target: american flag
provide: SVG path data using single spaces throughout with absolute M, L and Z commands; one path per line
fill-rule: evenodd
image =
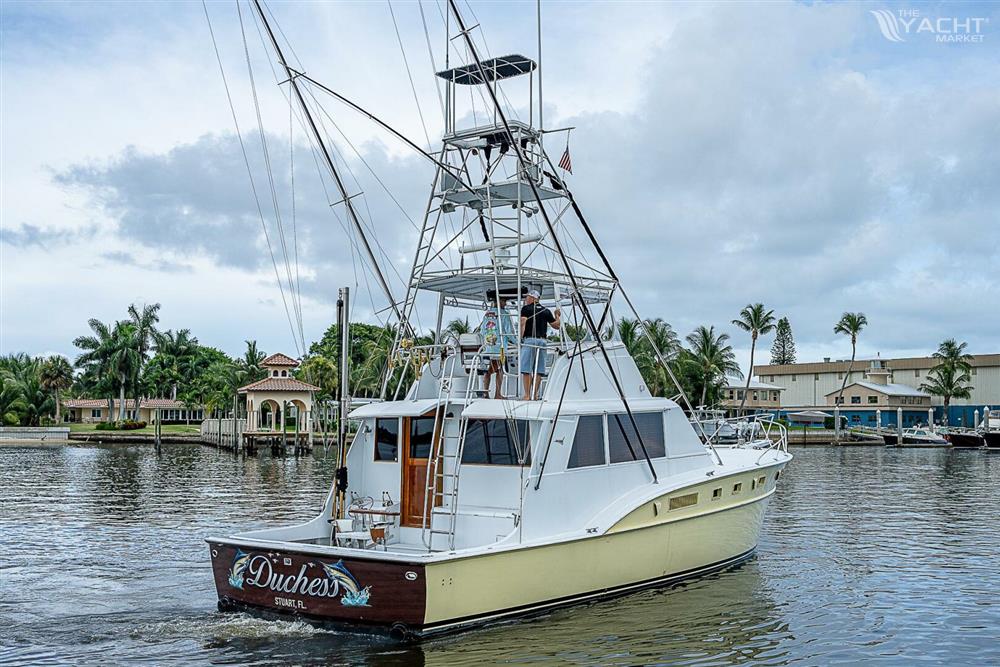
M 572 164 L 568 144 L 558 164 L 560 168 L 572 174 Z

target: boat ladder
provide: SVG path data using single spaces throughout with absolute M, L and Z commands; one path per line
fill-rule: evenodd
M 435 535 L 447 540 L 447 549 L 454 549 L 458 504 L 458 495 L 461 461 L 469 421 L 449 410 L 454 389 L 454 378 L 457 368 L 466 369 L 459 351 L 453 359 L 447 378 L 443 373 L 439 399 L 440 409 L 438 415 L 441 424 L 440 435 L 434 439 L 433 449 L 428 467 L 428 483 L 425 493 L 423 542 L 429 551 L 433 551 Z M 462 404 L 463 410 L 475 393 L 476 379 L 474 369 L 478 368 L 481 358 L 481 350 L 476 353 L 468 367 L 469 371 Z M 447 508 L 447 528 L 434 527 L 434 509 L 437 505 Z

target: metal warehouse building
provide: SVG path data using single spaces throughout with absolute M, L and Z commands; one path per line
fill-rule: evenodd
M 882 425 L 895 425 L 897 408 L 903 409 L 905 424 L 927 421 L 927 407 L 933 407 L 936 421 L 943 421 L 943 398 L 922 392 L 919 388 L 938 360 L 933 357 L 856 360 L 847 381 L 841 412 L 853 424 L 874 425 L 876 411 L 882 412 Z M 849 360 L 826 361 L 821 362 L 755 366 L 752 373 L 759 381 L 778 386 L 784 390 L 781 396 L 782 411 L 815 408 L 827 410 L 833 408 L 850 364 Z M 973 388 L 970 400 L 952 398 L 947 422 L 953 425 L 971 425 L 976 411 L 982 416 L 984 406 L 1000 409 L 1000 354 L 985 354 L 972 356 L 971 384 Z

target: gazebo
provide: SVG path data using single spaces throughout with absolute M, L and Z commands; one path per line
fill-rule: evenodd
M 292 372 L 299 365 L 298 361 L 280 353 L 275 353 L 263 360 L 260 365 L 267 371 L 267 377 L 239 388 L 238 393 L 246 395 L 247 415 L 243 435 L 245 444 L 252 447 L 258 439 L 273 440 L 278 437 L 283 440 L 294 434 L 296 447 L 303 440 L 311 445 L 312 427 L 313 393 L 320 388 L 292 377 Z M 293 424 L 288 424 L 288 417 L 293 417 Z

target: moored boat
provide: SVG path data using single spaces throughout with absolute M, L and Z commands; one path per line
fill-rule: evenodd
M 985 447 L 985 441 L 981 433 L 972 429 L 957 429 L 949 429 L 945 435 L 953 447 L 975 449 Z
M 426 155 L 438 168 L 403 300 L 384 289 L 398 323 L 382 382 L 382 400 L 357 407 L 348 416 L 358 427 L 350 444 L 341 419 L 341 464 L 320 513 L 305 523 L 208 539 L 220 607 L 419 637 L 670 583 L 739 564 L 755 552 L 766 510 L 790 456 L 784 428 L 775 422 L 757 445 L 717 448 L 686 415 L 694 410 L 676 379 L 681 402 L 653 394 L 623 342 L 605 339 L 606 326 L 614 327 L 613 299 L 638 320 L 655 359 L 672 380 L 672 371 L 643 324 L 566 183 L 543 149 L 543 132 L 528 122 L 509 120 L 496 92 L 501 82 L 533 72 L 537 63 L 518 55 L 482 61 L 455 2 L 448 3 L 471 62 L 437 73 L 446 85 L 447 123 L 439 156 Z M 469 128 L 454 127 L 459 86 L 480 86 L 494 105 L 491 123 Z M 254 3 L 296 99 L 316 82 L 286 65 L 266 11 Z M 489 313 L 475 332 L 453 336 L 441 326 L 446 308 Z M 343 378 L 349 378 L 347 292 L 343 290 L 338 311 Z M 426 341 L 416 335 L 418 303 L 428 303 L 437 302 L 434 335 Z M 513 302 L 532 328 L 506 338 L 502 322 Z M 570 259 L 564 250 L 572 222 L 583 243 Z M 359 217 L 346 190 L 340 202 L 351 221 Z M 562 322 L 578 322 L 583 335 L 568 337 Z M 489 398 L 485 378 L 492 376 L 496 398 Z M 339 185 L 337 166 L 331 158 L 326 165 Z M 349 398 L 341 393 L 341 414 L 347 414 Z M 303 102 L 300 111 L 308 121 L 312 107 Z M 323 136 L 317 129 L 311 139 L 323 148 Z
M 923 428 L 915 427 L 906 429 L 902 432 L 902 442 L 900 442 L 899 435 L 895 432 L 882 434 L 887 446 L 906 447 L 948 447 L 952 444 L 947 440 L 929 429 Z

